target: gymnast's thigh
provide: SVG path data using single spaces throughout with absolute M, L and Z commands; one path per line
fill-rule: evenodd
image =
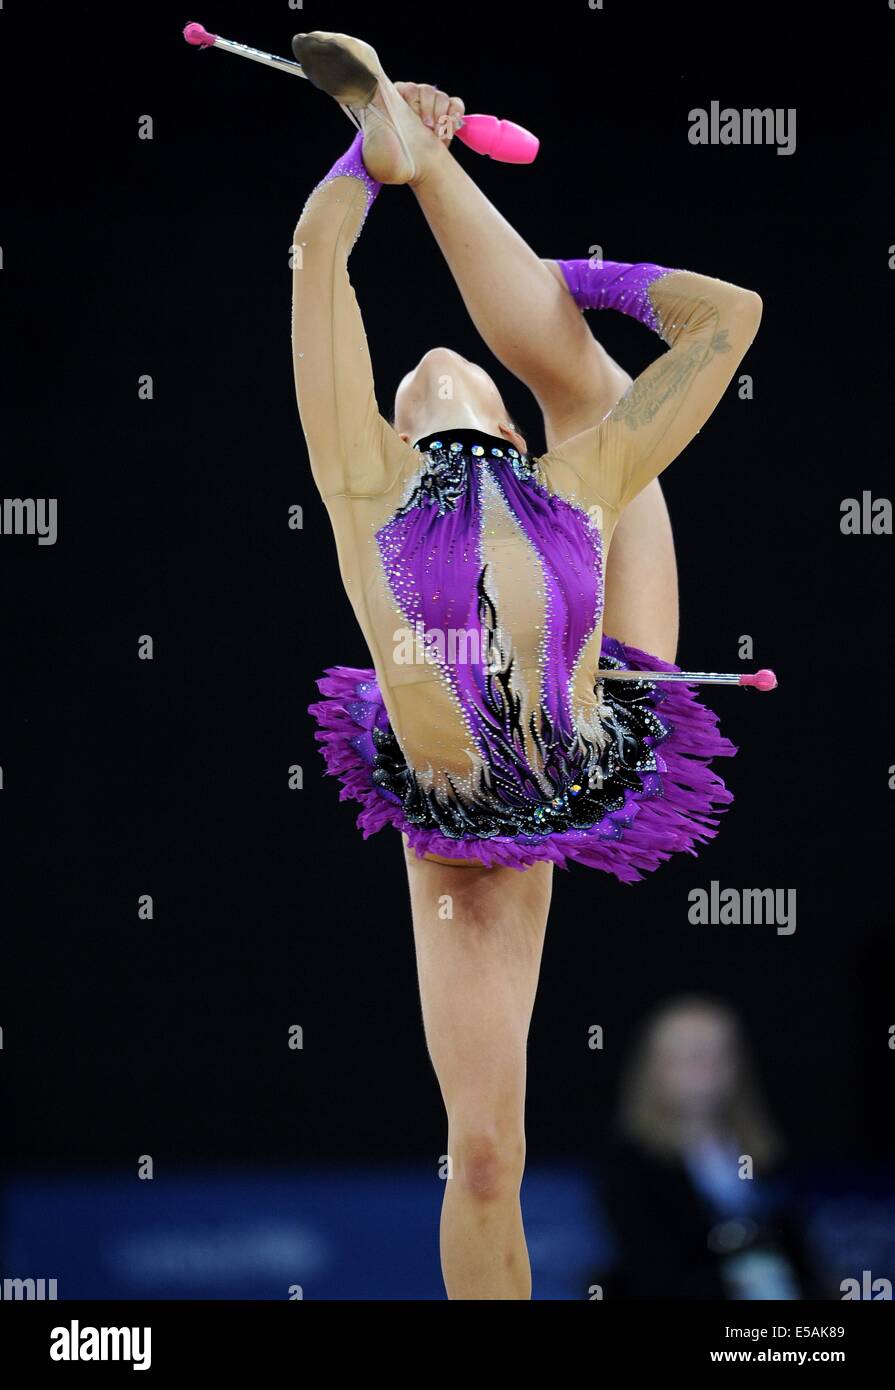
M 483 1123 L 521 1126 L 524 1107 L 526 1042 L 539 974 L 552 888 L 553 864 L 542 861 L 521 872 L 508 867 L 454 867 L 418 857 L 405 845 L 421 1003 L 426 1042 L 452 1122 L 475 1121 L 478 1107 Z

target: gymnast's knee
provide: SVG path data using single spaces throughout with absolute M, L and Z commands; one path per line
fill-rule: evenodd
M 461 1115 L 452 1125 L 452 1179 L 465 1194 L 477 1202 L 491 1203 L 517 1196 L 522 1182 L 525 1159 L 525 1139 L 522 1124 L 511 1124 L 465 1118 Z

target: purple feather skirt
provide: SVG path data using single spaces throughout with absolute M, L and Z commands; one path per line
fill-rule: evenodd
M 316 722 L 327 773 L 340 778 L 342 800 L 353 799 L 363 806 L 357 823 L 366 838 L 389 824 L 404 832 L 418 857 L 428 853 L 522 870 L 541 860 L 565 868 L 572 862 L 613 874 L 623 882 L 635 882 L 679 851 L 693 854 L 717 833 L 717 816 L 734 798 L 710 764 L 713 758 L 736 754 L 736 747 L 719 732 L 717 716 L 702 704 L 691 686 L 675 683 L 651 685 L 648 700 L 663 729 L 662 735 L 647 735 L 644 741 L 654 754 L 655 770 L 639 776 L 640 787 L 625 789 L 623 804 L 592 825 L 544 833 L 454 837 L 409 821 L 401 798 L 374 781 L 378 741 L 392 733 L 374 670 L 335 666 L 317 682 L 323 699 L 308 707 Z M 677 671 L 678 667 L 604 635 L 601 654 L 615 665 L 638 670 Z

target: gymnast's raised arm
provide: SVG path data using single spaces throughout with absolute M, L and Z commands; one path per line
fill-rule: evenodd
M 594 307 L 613 307 L 638 318 L 660 335 L 670 348 L 637 378 L 601 423 L 550 451 L 579 474 L 586 485 L 619 512 L 683 450 L 712 414 L 758 330 L 763 303 L 757 293 L 711 277 L 649 264 L 633 265 L 609 262 L 585 275 L 596 283 L 587 287 L 594 296 Z
M 347 260 L 380 185 L 368 175 L 361 158 L 362 137 L 359 133 L 351 147 L 310 195 L 294 233 L 292 343 L 297 400 L 314 479 L 323 497 L 339 495 L 374 496 L 385 490 L 406 460 L 408 448 L 380 413 L 375 396 L 372 367 L 360 311 L 348 275 Z

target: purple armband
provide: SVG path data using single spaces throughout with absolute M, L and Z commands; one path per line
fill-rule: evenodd
M 587 259 L 557 261 L 576 304 L 583 309 L 613 309 L 634 318 L 661 336 L 661 324 L 648 295 L 648 288 L 658 278 L 669 273 L 668 268 L 651 263 L 630 264 L 605 260 L 595 264 Z
M 366 191 L 366 205 L 358 232 L 362 227 L 371 206 L 383 185 L 372 177 L 364 166 L 362 155 L 363 133 L 359 131 L 348 149 L 336 162 L 325 176 L 315 187 L 311 194 L 337 177 L 353 177 L 363 183 Z

